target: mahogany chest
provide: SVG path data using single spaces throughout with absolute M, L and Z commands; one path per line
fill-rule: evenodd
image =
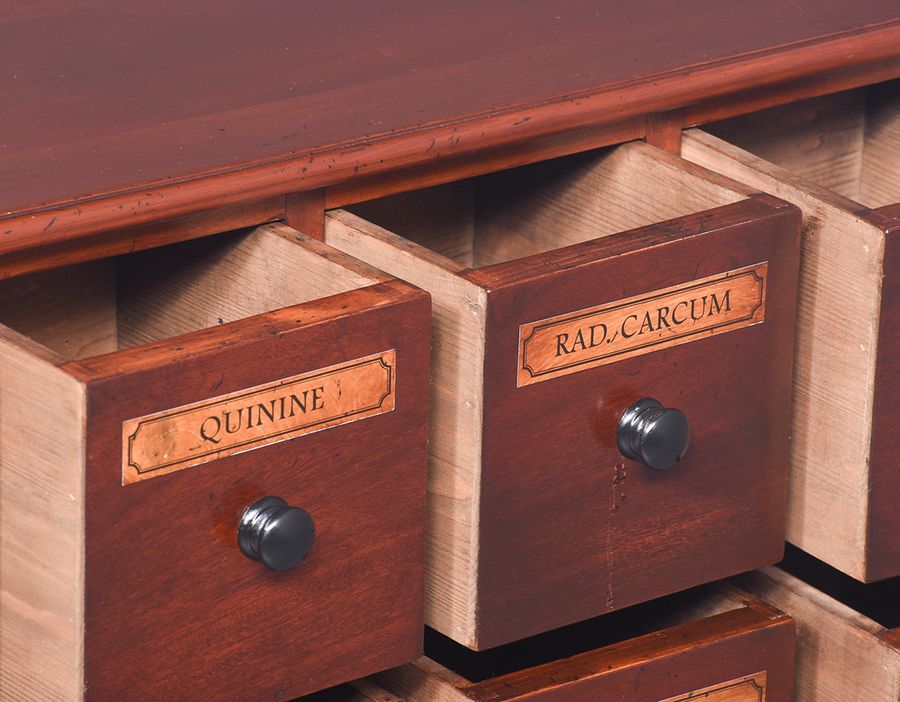
M 44 1 L 1 9 L 0 134 L 0 701 L 325 700 L 574 700 L 612 697 L 656 702 L 789 700 L 798 620 L 798 691 L 813 677 L 807 622 L 848 633 L 830 600 L 771 569 L 734 587 L 711 582 L 778 562 L 787 540 L 860 581 L 892 581 L 900 572 L 896 322 L 900 177 L 900 11 L 895 0 L 601 2 L 301 3 Z M 851 631 L 878 666 L 894 653 L 889 625 L 868 623 Z M 896 679 L 872 674 L 872 699 L 890 698 Z M 828 661 L 850 654 L 824 646 Z

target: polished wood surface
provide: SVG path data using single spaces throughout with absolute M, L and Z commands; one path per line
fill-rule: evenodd
M 18 298 L 33 311 L 0 318 L 33 335 L 41 325 L 53 331 L 43 336 L 54 352 L 2 326 L 3 490 L 3 521 L 3 683 L 0 700 L 206 699 L 211 700 L 288 699 L 411 660 L 421 653 L 428 365 L 429 296 L 279 224 L 87 264 L 94 276 L 63 270 L 37 274 L 41 290 L 54 278 L 56 295 L 90 304 L 95 294 L 79 297 L 79 290 L 107 281 L 98 268 L 112 270 L 100 323 L 53 306 L 53 297 Z M 123 423 L 130 420 L 388 351 L 397 362 L 393 410 L 132 484 L 123 486 Z M 266 495 L 276 495 L 312 514 L 317 534 L 311 555 L 293 572 L 276 573 L 242 555 L 235 540 L 243 508 Z M 0 283 L 0 294 L 24 287 L 31 275 Z M 83 341 L 92 329 L 104 348 Z
M 425 621 L 450 637 L 478 650 L 778 560 L 782 548 L 790 378 L 796 285 L 799 212 L 795 208 L 640 142 L 426 191 L 394 196 L 353 209 L 376 223 L 346 212 L 328 213 L 325 241 L 432 292 L 435 310 L 428 578 Z M 655 291 L 768 261 L 766 322 L 524 387 L 516 386 L 521 325 Z M 666 474 L 624 461 L 614 442 L 617 417 L 634 401 L 650 394 L 692 416 L 693 445 L 681 465 Z
M 421 651 L 422 616 L 464 644 L 481 650 L 594 615 L 609 619 L 650 598 L 776 560 L 782 547 L 798 212 L 763 189 L 804 208 L 806 241 L 802 314 L 793 446 L 806 462 L 792 488 L 791 538 L 866 581 L 898 574 L 900 546 L 897 407 L 900 391 L 892 350 L 900 344 L 900 203 L 900 85 L 864 86 L 900 77 L 900 8 L 895 0 L 742 3 L 736 0 L 523 3 L 271 2 L 262 9 L 227 0 L 223 4 L 44 0 L 0 9 L 4 57 L 0 122 L 0 580 L 0 700 L 285 699 L 408 661 Z M 738 596 L 738 607 L 711 609 L 666 629 L 535 666 L 470 679 L 425 658 L 387 676 L 399 698 L 366 681 L 319 693 L 308 699 L 446 702 L 744 699 L 789 700 L 793 622 L 772 608 Z M 397 397 L 376 416 L 243 452 L 226 450 L 209 462 L 187 458 L 180 472 L 123 486 L 123 428 L 214 398 L 230 402 L 246 391 L 387 352 Z M 533 383 L 521 382 L 525 349 L 515 339 L 528 324 L 594 310 L 751 266 L 764 272 L 768 301 L 746 327 Z M 809 696 L 897 698 L 900 626 L 872 622 L 816 591 L 767 572 L 762 590 L 801 622 L 801 691 Z M 318 531 L 313 555 L 291 574 L 272 574 L 237 553 L 233 536 L 244 505 L 271 492 L 313 512 Z M 670 473 L 654 473 L 621 459 L 612 439 L 621 408 L 650 393 L 689 412 L 694 438 L 686 459 Z M 537 188 L 502 170 L 634 140 L 580 181 L 567 180 L 565 163 L 542 165 Z M 758 156 L 685 128 L 792 103 L 757 134 L 734 122 L 726 134 Z M 340 246 L 430 291 L 435 299 L 431 427 L 427 425 L 429 295 L 314 242 L 328 233 Z M 426 474 L 429 494 L 426 592 L 422 585 Z M 685 153 L 743 182 L 733 182 L 676 158 Z M 412 239 L 400 237 L 337 207 L 346 207 Z M 210 235 L 280 221 L 247 234 Z M 434 466 L 423 465 L 428 430 Z
M 619 699 L 635 702 L 670 702 L 693 699 L 738 702 L 790 702 L 793 681 L 794 625 L 790 618 L 762 602 L 735 594 L 729 602 L 725 596 L 681 610 L 676 609 L 644 622 L 646 634 L 633 636 L 572 655 L 565 644 L 566 657 L 557 654 L 550 643 L 542 643 L 541 637 L 516 644 L 533 653 L 537 649 L 552 660 L 525 668 L 512 652 L 513 671 L 492 672 L 491 652 L 474 655 L 488 657 L 488 661 L 474 664 L 480 674 L 474 676 L 458 667 L 457 662 L 435 652 L 435 659 L 424 657 L 415 662 L 375 677 L 382 685 L 409 702 L 586 702 Z M 603 619 L 578 625 L 582 631 L 591 624 L 602 630 Z M 717 696 L 709 688 L 721 690 Z
M 481 489 L 479 626 L 484 647 L 637 602 L 777 560 L 782 549 L 791 367 L 796 288 L 799 212 L 767 197 L 751 199 L 708 212 L 470 273 L 468 277 L 490 290 L 487 335 L 484 444 Z M 527 392 L 516 387 L 517 329 L 524 322 L 625 297 L 768 260 L 766 323 L 528 386 Z M 647 395 L 686 413 L 691 423 L 691 445 L 684 459 L 669 471 L 656 472 L 623 459 L 613 441 L 617 419 L 631 403 Z
M 123 697 L 176 699 L 183 689 L 206 690 L 210 699 L 240 701 L 300 694 L 389 667 L 413 657 L 421 645 L 424 518 L 427 348 L 419 342 L 428 314 L 427 298 L 388 288 L 383 305 L 373 306 L 351 292 L 336 297 L 341 313 L 328 323 L 305 324 L 303 310 L 292 308 L 243 323 L 252 328 L 252 341 L 232 344 L 227 326 L 208 331 L 219 343 L 196 351 L 188 339 L 122 351 L 131 361 L 109 356 L 67 367 L 87 385 L 88 443 L 86 545 L 85 670 L 90 700 Z M 250 452 L 134 486 L 120 487 L 122 420 L 203 398 L 211 393 L 243 388 L 384 348 L 397 350 L 397 407 L 393 412 Z M 293 572 L 273 573 L 243 557 L 233 540 L 242 509 L 263 495 L 277 495 L 311 513 L 318 533 L 312 554 Z M 273 336 L 274 329 L 290 319 L 296 321 Z M 194 654 L 200 650 L 208 656 L 200 666 Z
M 900 74 L 900 12 L 893 0 L 750 4 L 737 1 L 692 3 L 690 9 L 654 2 L 562 2 L 523 4 L 466 2 L 440 7 L 399 0 L 385 6 L 350 0 L 326 6 L 280 0 L 262 11 L 236 2 L 205 6 L 144 0 L 124 5 L 103 0 L 73 5 L 54 1 L 7 7 L 0 24 L 7 65 L 2 77 L 4 142 L 0 154 L 0 252 L 7 253 L 240 202 L 314 188 L 570 130 L 713 102 L 769 86 L 802 84 L 844 71 Z M 648 133 L 669 148 L 673 131 L 653 123 Z
M 324 189 L 289 194 L 285 198 L 285 209 L 284 220 L 288 225 L 307 236 L 324 239 L 325 193 Z
M 329 186 L 326 190 L 326 209 L 333 209 L 397 194 L 462 180 L 490 173 L 643 138 L 647 131 L 646 119 L 637 118 L 611 124 L 585 127 L 526 141 L 455 156 L 451 155 L 434 162 L 357 178 Z
M 204 237 L 241 228 L 259 225 L 287 218 L 286 196 L 281 196 L 230 206 L 226 206 L 164 221 L 155 221 L 112 231 L 89 234 L 81 238 L 30 246 L 21 250 L 0 255 L 0 280 L 52 268 L 59 268 L 86 261 L 97 260 Z

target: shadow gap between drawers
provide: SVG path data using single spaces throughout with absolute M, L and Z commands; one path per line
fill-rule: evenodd
M 537 635 L 491 649 L 475 652 L 430 628 L 425 630 L 425 654 L 473 683 L 479 683 L 492 678 L 576 655 L 640 636 L 693 619 L 739 608 L 741 603 L 717 592 L 714 586 L 701 586 Z
M 785 558 L 778 566 L 837 600 L 868 617 L 889 630 L 900 626 L 900 577 L 869 584 L 863 584 L 790 544 L 786 544 Z

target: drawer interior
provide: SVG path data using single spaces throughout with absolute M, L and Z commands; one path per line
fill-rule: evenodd
M 751 113 L 705 126 L 705 130 L 791 172 L 871 208 L 875 208 L 900 202 L 900 81 L 893 81 L 875 86 L 834 94 Z
M 430 629 L 426 629 L 425 655 L 470 683 L 475 684 L 537 666 L 591 652 L 660 630 L 693 622 L 746 607 L 746 602 L 733 591 L 713 585 L 695 588 L 485 651 L 473 651 Z
M 462 181 L 362 203 L 349 208 L 354 214 L 447 258 L 458 268 L 476 268 L 524 257 L 739 201 L 748 196 L 748 189 L 640 141 Z
M 235 231 L 179 244 L 0 281 L 0 322 L 59 354 L 65 360 L 81 359 L 228 323 L 262 313 L 370 285 L 380 279 L 379 273 L 279 223 L 246 230 Z

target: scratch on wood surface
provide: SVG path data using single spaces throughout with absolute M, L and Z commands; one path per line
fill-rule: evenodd
M 608 569 L 609 574 L 607 583 L 606 604 L 607 611 L 615 608 L 615 602 L 612 578 L 615 571 L 615 558 L 616 550 L 614 542 L 615 524 L 615 516 L 626 496 L 624 492 L 623 486 L 627 476 L 627 465 L 622 462 L 615 464 L 612 481 L 609 513 L 607 521 L 606 544 L 606 552 L 609 560 Z

